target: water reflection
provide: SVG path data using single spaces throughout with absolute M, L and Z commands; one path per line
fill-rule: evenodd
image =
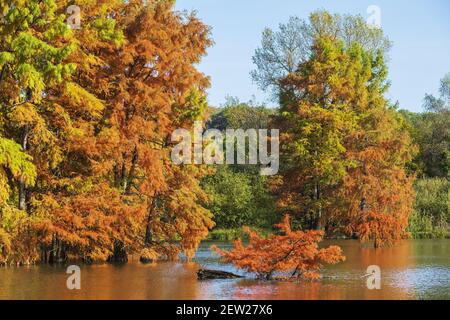
M 324 244 L 337 244 L 342 247 L 347 258 L 345 262 L 325 269 L 323 273 L 324 277 L 321 282 L 308 283 L 262 282 L 250 279 L 230 280 L 196 281 L 196 271 L 201 267 L 239 272 L 229 265 L 220 264 L 217 256 L 209 250 L 209 244 L 203 244 L 196 256 L 195 263 L 188 264 L 178 263 L 163 263 L 152 265 L 143 265 L 136 261 L 123 265 L 104 265 L 82 266 L 81 291 L 71 291 L 66 288 L 67 275 L 63 266 L 37 266 L 18 268 L 0 268 L 0 299 L 289 299 L 294 300 L 337 299 L 450 299 L 450 240 L 423 240 L 421 241 L 405 241 L 395 247 L 376 250 L 362 247 L 357 241 L 335 241 Z M 382 272 L 382 290 L 368 290 L 364 276 L 368 265 L 379 265 Z M 221 244 L 223 248 L 230 244 Z

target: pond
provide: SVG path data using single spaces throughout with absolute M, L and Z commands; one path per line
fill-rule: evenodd
M 345 262 L 323 269 L 323 279 L 319 282 L 303 282 L 299 283 L 258 281 L 251 278 L 246 279 L 197 281 L 196 272 L 200 267 L 212 269 L 217 269 L 240 273 L 231 266 L 220 264 L 218 256 L 209 250 L 211 243 L 203 243 L 197 253 L 193 263 L 160 263 L 153 265 L 144 265 L 135 260 L 123 265 L 81 265 L 81 290 L 68 290 L 66 284 L 68 276 L 65 266 L 40 266 L 0 268 L 0 299 L 168 299 L 172 300 L 185 299 L 303 299 L 450 299 L 450 240 L 407 240 L 394 247 L 379 249 L 363 248 L 358 241 L 340 240 L 338 241 L 326 241 L 325 245 L 336 244 L 342 247 L 347 258 Z M 372 265 L 380 266 L 381 272 L 381 288 L 377 290 L 368 290 L 365 276 L 367 268 Z M 220 247 L 231 247 L 231 244 L 221 243 Z

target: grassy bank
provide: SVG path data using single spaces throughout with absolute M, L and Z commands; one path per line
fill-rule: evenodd
M 241 239 L 248 240 L 248 236 L 243 232 L 242 228 L 238 228 L 228 229 L 219 228 L 213 230 L 209 233 L 208 238 L 204 241 L 222 241 L 226 242 L 235 240 L 236 239 Z M 433 230 L 431 231 L 421 231 L 411 232 L 411 239 L 450 239 L 450 230 Z M 255 228 L 252 229 L 265 236 L 269 235 L 274 231 L 270 229 Z M 338 240 L 351 239 L 343 236 L 335 236 L 333 237 L 326 237 L 325 240 Z
M 418 232 L 412 233 L 412 238 L 415 239 L 450 239 L 450 233 L 449 231 L 435 232 L 431 231 L 429 232 Z
M 242 228 L 232 228 L 230 229 L 218 228 L 211 231 L 210 232 L 206 241 L 232 241 L 236 239 L 242 239 L 247 240 L 248 238 L 247 234 L 243 232 Z M 256 228 L 252 227 L 252 229 L 265 236 L 267 236 L 273 232 L 271 229 Z

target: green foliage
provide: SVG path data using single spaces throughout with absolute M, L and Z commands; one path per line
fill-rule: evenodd
M 254 81 L 264 91 L 270 90 L 278 100 L 285 92 L 279 81 L 289 74 L 295 72 L 300 65 L 310 59 L 314 41 L 319 37 L 324 38 L 341 39 L 347 48 L 357 43 L 371 53 L 382 52 L 387 54 L 392 44 L 384 35 L 382 29 L 368 27 L 365 19 L 361 16 L 332 14 L 326 11 L 319 10 L 311 14 L 308 20 L 303 20 L 297 17 L 291 17 L 287 23 L 279 25 L 278 31 L 267 28 L 263 31 L 261 46 L 254 52 L 253 61 L 257 68 L 250 73 Z
M 118 46 L 124 42 L 124 37 L 123 33 L 117 31 L 116 24 L 116 20 L 106 17 L 100 17 L 97 19 L 95 19 L 90 27 L 98 33 L 97 36 L 100 39 L 104 41 L 111 42 Z
M 406 115 L 411 123 L 410 128 L 413 138 L 419 149 L 418 153 L 412 164 L 413 168 L 419 175 L 423 175 L 431 177 L 450 177 L 450 110 L 443 110 L 438 112 L 430 112 L 419 114 L 410 114 Z
M 0 206 L 8 200 L 11 191 L 8 184 L 8 173 L 12 175 L 16 179 L 22 178 L 27 185 L 33 184 L 36 178 L 36 170 L 34 165 L 33 165 L 31 156 L 24 153 L 20 145 L 11 140 L 0 137 Z
M 410 171 L 415 172 L 421 179 L 415 182 L 415 187 L 417 195 L 413 213 L 411 217 L 409 230 L 415 238 L 426 238 L 445 237 L 450 234 L 450 193 L 449 188 L 450 182 L 450 77 L 448 74 L 441 80 L 440 97 L 425 95 L 425 113 L 415 113 L 404 110 L 400 111 L 406 123 L 414 142 L 417 146 L 418 152 L 409 167 Z
M 268 178 L 260 175 L 259 167 L 254 165 L 225 165 L 218 166 L 214 175 L 208 177 L 203 180 L 203 187 L 212 198 L 209 208 L 214 214 L 217 228 L 239 228 L 245 225 L 255 227 L 265 227 L 269 228 L 274 224 L 275 211 L 274 202 L 267 185 Z M 252 103 L 240 103 L 236 98 L 228 98 L 227 103 L 212 116 L 207 127 L 223 131 L 227 129 L 251 129 L 268 128 L 269 118 L 273 111 L 262 106 L 257 106 Z
M 228 96 L 225 103 L 211 118 L 208 123 L 208 127 L 223 131 L 227 129 L 241 129 L 245 130 L 250 129 L 267 129 L 269 125 L 269 118 L 275 113 L 275 109 L 270 109 L 264 106 L 260 106 L 251 101 L 246 103 L 242 103 L 237 98 Z
M 206 97 L 204 94 L 194 88 L 192 88 L 189 93 L 186 99 L 186 103 L 182 106 L 174 106 L 175 111 L 179 114 L 179 123 L 187 120 L 195 120 L 200 121 L 202 117 L 208 109 L 208 105 Z
M 281 173 L 284 177 L 283 194 L 280 204 L 289 212 L 294 212 L 296 217 L 311 217 L 309 225 L 303 227 L 319 227 L 321 220 L 327 219 L 338 201 L 336 190 L 349 169 L 358 164 L 347 153 L 349 142 L 364 125 L 365 119 L 370 116 L 364 113 L 367 104 L 371 102 L 375 105 L 376 92 L 384 91 L 385 68 L 384 61 L 377 56 L 365 50 L 357 42 L 346 46 L 343 41 L 336 41 L 325 38 L 315 40 L 310 59 L 299 66 L 297 70 L 281 81 L 282 87 L 291 92 L 289 99 L 284 98 L 277 120 L 282 131 L 282 164 Z
M 246 170 L 238 170 L 229 166 L 219 166 L 214 175 L 206 177 L 202 183 L 205 190 L 212 198 L 211 204 L 207 207 L 214 213 L 214 219 L 218 228 L 238 228 L 244 225 L 262 227 L 269 227 L 272 221 L 274 212 L 273 201 L 268 193 L 266 185 L 266 177 L 259 176 L 259 170 L 251 170 L 251 168 L 246 168 Z
M 240 228 L 234 228 L 220 229 L 216 228 L 209 233 L 207 240 L 210 241 L 219 241 L 228 242 L 233 241 L 237 239 L 241 239 L 248 240 L 248 234 L 244 232 L 242 227 Z M 260 228 L 252 227 L 252 230 L 265 237 L 267 237 L 274 232 L 270 229 L 264 228 Z
M 450 181 L 442 178 L 427 178 L 416 181 L 415 188 L 417 195 L 413 214 L 410 220 L 410 224 L 409 231 L 416 237 L 443 237 L 448 234 L 450 234 Z
M 441 96 L 437 98 L 431 95 L 426 95 L 424 107 L 426 111 L 423 113 L 414 113 L 402 110 L 401 112 L 408 123 L 411 134 L 415 143 L 417 144 L 419 151 L 412 164 L 412 169 L 420 176 L 450 178 L 450 80 L 450 76 L 446 76 L 441 81 L 441 89 L 440 87 Z
M 54 12 L 55 8 L 54 1 L 46 1 L 42 11 L 38 1 L 28 1 L 22 6 L 17 6 L 10 8 L 6 17 L 7 23 L 4 27 L 0 27 L 0 38 L 2 42 L 0 46 L 0 66 L 7 64 L 20 84 L 21 88 L 31 90 L 35 99 L 39 100 L 39 98 L 46 86 L 54 82 L 61 82 L 63 78 L 69 74 L 73 68 L 70 64 L 65 65 L 61 65 L 61 62 L 69 57 L 76 48 L 72 43 L 59 48 L 52 45 L 48 41 L 56 37 L 66 37 L 70 32 L 66 24 L 64 24 L 61 17 L 54 18 Z M 44 28 L 43 36 L 45 40 L 42 40 L 38 33 Z M 50 15 L 54 19 L 47 19 Z M 16 27 L 16 31 L 12 30 Z
M 4 204 L 0 203 L 0 265 L 25 264 L 33 264 L 38 258 L 38 244 L 36 241 L 36 235 L 31 226 L 39 221 L 39 217 L 34 216 L 30 216 L 24 211 L 16 209 Z

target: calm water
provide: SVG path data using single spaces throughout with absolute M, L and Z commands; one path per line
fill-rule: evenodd
M 195 258 L 195 262 L 190 264 L 174 263 L 162 263 L 155 265 L 143 265 L 138 262 L 133 262 L 120 266 L 105 265 L 81 266 L 81 291 L 71 291 L 66 288 L 66 278 L 65 267 L 37 266 L 17 268 L 0 268 L 0 299 L 445 299 L 450 300 L 450 240 L 410 240 L 395 247 L 376 250 L 363 248 L 355 241 L 333 241 L 329 243 L 341 245 L 347 258 L 346 262 L 325 269 L 323 273 L 324 277 L 320 283 L 291 283 L 261 282 L 253 280 L 216 280 L 200 282 L 196 280 L 196 270 L 201 267 L 237 272 L 233 267 L 219 263 L 218 257 L 209 250 L 210 243 L 202 245 Z M 368 265 L 379 265 L 382 271 L 382 290 L 368 290 L 363 276 Z M 220 247 L 228 247 L 226 243 Z

